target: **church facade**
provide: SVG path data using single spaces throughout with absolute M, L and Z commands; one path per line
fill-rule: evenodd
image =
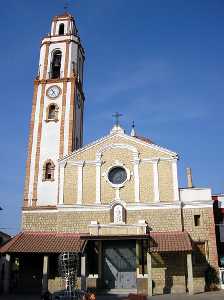
M 218 268 L 217 261 L 216 244 L 211 192 L 209 188 L 195 188 L 190 185 L 184 189 L 179 188 L 177 171 L 178 157 L 177 153 L 155 144 L 150 139 L 135 135 L 134 129 L 129 136 L 117 122 L 108 134 L 90 144 L 83 146 L 83 116 L 85 99 L 83 88 L 83 68 L 85 53 L 73 17 L 67 13 L 60 16 L 55 16 L 52 21 L 50 34 L 42 40 L 38 75 L 34 82 L 34 92 L 30 128 L 22 217 L 22 231 L 7 244 L 2 247 L 0 251 L 8 255 L 12 262 L 15 258 L 21 261 L 17 285 L 14 289 L 48 290 L 52 293 L 64 288 L 64 282 L 57 272 L 57 259 L 60 252 L 78 252 L 80 256 L 80 271 L 78 284 L 84 289 L 105 290 L 131 290 L 150 295 L 167 293 L 200 292 L 205 290 L 207 269 Z M 9 286 L 9 272 L 5 280 L 5 291 Z

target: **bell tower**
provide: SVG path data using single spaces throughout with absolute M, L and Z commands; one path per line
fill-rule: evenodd
M 58 193 L 58 159 L 68 154 L 82 146 L 83 138 L 83 116 L 84 104 L 83 81 L 83 66 L 85 57 L 84 50 L 81 43 L 73 16 L 65 12 L 63 15 L 55 16 L 52 21 L 51 26 L 51 31 L 41 42 L 38 74 L 34 82 L 34 89 L 30 127 L 28 146 L 28 153 L 26 167 L 26 172 L 24 194 L 24 207 L 51 206 L 57 205 Z

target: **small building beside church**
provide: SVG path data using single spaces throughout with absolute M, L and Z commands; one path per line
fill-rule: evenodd
M 83 88 L 83 67 L 85 55 L 73 16 L 67 13 L 54 17 L 51 24 L 51 33 L 41 41 L 39 68 L 38 74 L 34 82 L 34 88 L 27 158 L 21 232 L 0 249 L 1 253 L 8 255 L 12 261 L 19 261 L 18 278 L 15 293 L 22 290 L 39 292 L 48 290 L 53 293 L 64 288 L 64 280 L 60 277 L 57 267 L 59 253 L 65 252 L 77 252 L 80 256 L 80 267 L 78 284 L 84 289 L 103 290 L 119 290 L 134 291 L 150 295 L 168 293 L 203 292 L 206 286 L 206 274 L 218 268 L 215 231 L 211 190 L 207 188 L 179 188 L 177 166 L 179 157 L 177 153 L 154 143 L 149 138 L 138 136 L 134 130 L 128 135 L 117 121 L 108 134 L 89 144 L 83 146 L 83 120 L 85 99 Z

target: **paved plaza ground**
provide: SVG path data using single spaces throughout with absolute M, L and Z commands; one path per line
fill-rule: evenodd
M 224 299 L 224 289 L 223 291 L 215 292 L 211 292 L 198 294 L 191 296 L 186 294 L 166 295 L 162 295 L 150 297 L 147 299 L 158 300 L 219 300 Z M 3 300 L 41 300 L 40 296 L 36 295 L 0 295 L 0 299 Z M 97 296 L 97 300 L 123 300 L 127 299 L 127 295 L 99 295 L 101 296 Z

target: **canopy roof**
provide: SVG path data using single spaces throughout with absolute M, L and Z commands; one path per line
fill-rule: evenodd
M 72 252 L 81 252 L 82 247 L 85 241 L 81 240 L 79 234 L 75 233 L 64 233 L 42 232 L 21 232 L 0 248 L 0 253 L 12 253 L 10 252 L 18 253 L 22 252 L 23 253 L 51 253 Z
M 192 251 L 192 247 L 190 238 L 187 232 L 178 231 L 162 232 L 156 232 L 152 231 L 148 234 L 142 235 L 119 235 L 115 236 L 109 235 L 97 235 L 95 236 L 87 234 L 88 235 L 81 235 L 80 238 L 84 240 L 128 240 L 132 239 L 137 240 L 137 239 L 148 240 L 149 242 L 149 248 L 150 252 L 168 252 L 187 251 Z
M 87 234 L 81 235 L 77 233 L 64 233 L 42 232 L 21 232 L 0 248 L 0 253 L 50 253 L 73 252 L 81 252 L 86 241 L 91 240 L 115 240 L 140 239 L 149 240 L 149 246 L 150 252 L 166 252 L 187 251 L 191 251 L 192 249 L 191 241 L 187 232 L 176 231 L 170 232 L 153 232 L 153 231 L 148 234 L 142 235 L 137 235 L 99 236 L 94 236 Z

